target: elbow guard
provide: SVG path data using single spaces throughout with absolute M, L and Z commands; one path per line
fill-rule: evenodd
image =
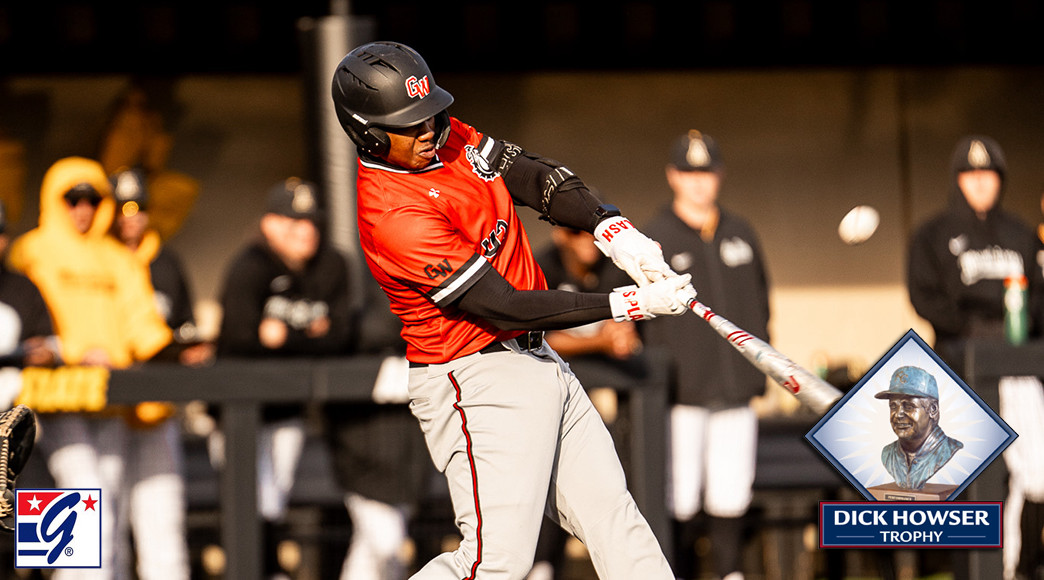
M 593 231 L 595 225 L 607 216 L 599 201 L 588 189 L 584 182 L 569 169 L 557 161 L 524 151 L 521 147 L 509 142 L 484 137 L 473 151 L 467 154 L 479 158 L 472 161 L 473 166 L 486 168 L 484 172 L 475 171 L 481 175 L 486 174 L 489 180 L 495 179 L 498 174 L 502 177 L 516 203 L 528 206 L 540 212 L 540 218 L 552 224 Z M 559 195 L 566 192 L 572 193 L 563 197 Z
M 508 142 L 498 141 L 490 149 L 490 163 L 504 179 L 515 201 L 539 211 L 542 219 L 554 225 L 560 225 L 552 216 L 552 203 L 559 192 L 581 188 L 586 189 L 584 183 L 569 169 L 557 161 L 524 151 L 521 147 Z
M 560 190 L 566 189 L 564 186 L 570 179 L 574 179 L 575 183 L 571 185 L 568 189 L 583 186 L 582 181 L 570 170 L 564 166 L 558 166 L 551 170 L 546 177 L 543 185 L 540 205 L 541 219 L 545 220 L 554 225 L 559 225 L 551 216 L 551 206 L 553 200 Z

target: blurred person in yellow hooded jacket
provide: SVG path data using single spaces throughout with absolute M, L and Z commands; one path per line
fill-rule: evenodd
M 114 218 L 115 203 L 108 177 L 98 162 L 80 157 L 68 157 L 55 162 L 45 174 L 41 188 L 39 226 L 16 239 L 9 250 L 8 263 L 31 279 L 41 291 L 52 317 L 64 364 L 119 369 L 153 358 L 172 342 L 172 333 L 156 308 L 148 271 L 125 247 L 107 233 Z M 101 488 L 102 568 L 57 570 L 53 578 L 115 578 L 114 545 L 120 483 L 122 479 L 127 423 L 114 408 L 99 412 L 67 412 L 42 414 L 40 447 L 47 456 L 48 467 L 59 488 Z
M 114 217 L 115 203 L 108 178 L 99 163 L 85 158 L 69 157 L 56 162 L 45 175 L 41 189 L 39 226 L 16 239 L 10 248 L 9 261 L 11 266 L 27 275 L 40 289 L 51 312 L 61 343 L 61 354 L 65 363 L 122 368 L 154 356 L 172 340 L 171 331 L 157 312 L 147 271 L 124 246 L 107 234 Z

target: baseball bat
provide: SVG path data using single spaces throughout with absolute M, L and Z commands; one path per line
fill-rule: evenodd
M 715 312 L 694 298 L 689 301 L 688 308 L 708 322 L 715 331 L 727 341 L 760 371 L 788 390 L 802 403 L 821 415 L 827 412 L 842 395 L 838 389 L 795 363 L 764 341 L 748 333 Z

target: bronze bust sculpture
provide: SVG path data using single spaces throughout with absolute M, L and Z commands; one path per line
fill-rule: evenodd
M 889 388 L 876 394 L 875 398 L 889 400 L 889 414 L 891 426 L 898 439 L 882 448 L 881 458 L 886 469 L 894 478 L 899 488 L 910 490 L 920 490 L 931 477 L 963 446 L 961 442 L 946 435 L 939 426 L 939 397 L 936 379 L 925 370 L 914 366 L 904 366 L 896 370 L 891 377 Z

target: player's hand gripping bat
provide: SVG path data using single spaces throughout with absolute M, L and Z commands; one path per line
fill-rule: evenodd
M 759 370 L 792 393 L 798 400 L 820 415 L 824 414 L 843 395 L 838 389 L 792 361 L 765 342 L 741 329 L 731 322 L 717 314 L 693 297 L 686 306 L 710 324 L 713 329 L 724 338 Z

